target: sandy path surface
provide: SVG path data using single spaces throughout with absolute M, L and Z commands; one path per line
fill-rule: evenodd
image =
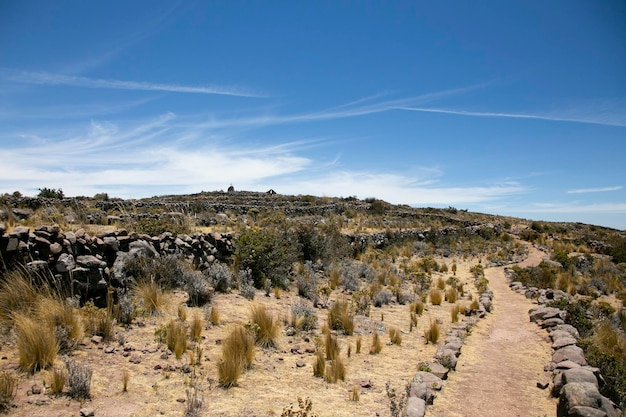
M 554 416 L 556 411 L 556 400 L 550 398 L 548 390 L 542 390 L 536 387 L 537 381 L 548 380 L 542 368 L 550 361 L 552 352 L 547 333 L 529 321 L 528 311 L 533 305 L 531 301 L 509 289 L 503 267 L 485 269 L 486 278 L 490 281 L 489 287 L 494 291 L 494 308 L 492 313 L 479 322 L 465 342 L 457 366 L 456 372 L 451 373 L 446 384 L 437 397 L 433 406 L 428 407 L 426 416 L 431 417 L 512 417 L 516 416 L 533 417 Z M 529 256 L 520 266 L 536 265 L 542 260 L 543 253 L 529 246 L 530 251 Z

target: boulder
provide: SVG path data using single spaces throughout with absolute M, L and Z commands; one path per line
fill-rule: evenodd
M 582 406 L 575 406 L 571 408 L 570 407 L 568 417 L 607 417 L 607 413 L 603 410 L 590 407 Z
M 560 324 L 562 325 L 558 325 L 553 328 L 553 331 L 564 331 L 568 333 L 573 337 L 577 339 L 579 338 L 579 333 L 577 329 L 573 326 L 569 324 Z
M 414 397 L 409 397 L 406 406 L 404 414 L 405 417 L 424 417 L 426 410 L 426 402 L 422 398 Z
M 555 351 L 551 360 L 558 365 L 561 362 L 568 360 L 583 366 L 587 365 L 583 350 L 579 347 L 574 345 L 570 345 Z
M 571 336 L 567 335 L 569 336 L 560 337 L 553 341 L 552 348 L 556 350 L 560 349 L 566 346 L 575 345 L 577 341 L 576 339 Z
M 76 258 L 76 263 L 81 266 L 87 268 L 95 268 L 93 269 L 102 268 L 106 268 L 106 263 L 100 259 L 95 256 L 91 255 L 81 255 Z
M 427 384 L 431 389 L 436 390 L 441 390 L 443 383 L 442 379 L 433 374 L 429 372 L 423 371 L 419 371 L 414 375 L 413 381 L 419 383 L 423 382 Z
M 618 412 L 610 401 L 600 394 L 596 385 L 588 382 L 573 383 L 565 384 L 561 390 L 559 401 L 557 408 L 557 417 L 567 417 L 571 416 L 573 411 L 577 412 L 581 410 L 574 407 L 586 407 L 598 409 L 604 411 L 607 417 L 619 417 Z
M 436 376 L 442 380 L 443 380 L 447 379 L 448 371 L 449 373 L 449 368 L 445 366 L 438 362 L 432 362 L 428 364 L 430 370 L 430 374 L 431 373 Z
M 552 392 L 553 396 L 558 397 L 564 385 L 571 383 L 593 383 L 597 388 L 599 387 L 597 378 L 593 372 L 584 368 L 579 367 L 565 370 L 556 374 L 554 380 Z
M 549 318 L 541 322 L 541 327 L 545 329 L 549 329 L 554 327 L 558 325 L 564 324 L 564 321 L 560 318 L 555 317 L 553 318 Z
M 426 383 L 422 382 L 421 383 L 415 382 L 411 382 L 409 388 L 409 394 L 408 392 L 409 397 L 415 397 L 423 399 L 427 404 L 433 404 L 434 399 L 435 395 L 433 391 Z
M 71 254 L 63 253 L 59 257 L 56 263 L 55 268 L 57 272 L 62 273 L 68 272 L 76 267 L 75 263 L 74 258 Z

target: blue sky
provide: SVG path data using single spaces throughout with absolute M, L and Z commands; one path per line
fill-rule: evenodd
M 231 184 L 237 189 L 313 195 L 373 197 L 413 206 L 452 207 L 541 220 L 576 221 L 626 229 L 626 3 L 622 1 L 367 1 L 359 2 L 283 1 L 21 1 L 3 0 L 0 9 L 0 193 L 18 191 L 34 196 L 41 187 L 62 188 L 66 195 L 92 195 L 101 191 L 120 198 L 224 190 Z

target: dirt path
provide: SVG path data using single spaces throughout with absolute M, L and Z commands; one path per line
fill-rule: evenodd
M 486 276 L 494 293 L 494 311 L 476 326 L 466 341 L 459 359 L 456 372 L 451 373 L 445 387 L 438 395 L 433 406 L 429 407 L 426 416 L 431 417 L 516 417 L 535 417 L 554 416 L 556 411 L 556 400 L 550 398 L 547 390 L 542 390 L 536 387 L 536 382 L 547 378 L 542 368 L 551 360 L 551 349 L 547 333 L 528 321 L 528 310 L 534 305 L 524 297 L 510 290 L 502 267 L 485 269 Z M 541 260 L 543 253 L 529 246 L 531 255 L 520 266 L 537 265 Z

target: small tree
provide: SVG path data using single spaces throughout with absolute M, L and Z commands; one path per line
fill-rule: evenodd
M 63 199 L 65 197 L 63 192 L 61 188 L 57 189 L 44 187 L 45 188 L 38 188 L 39 192 L 38 197 L 45 198 L 59 199 Z

